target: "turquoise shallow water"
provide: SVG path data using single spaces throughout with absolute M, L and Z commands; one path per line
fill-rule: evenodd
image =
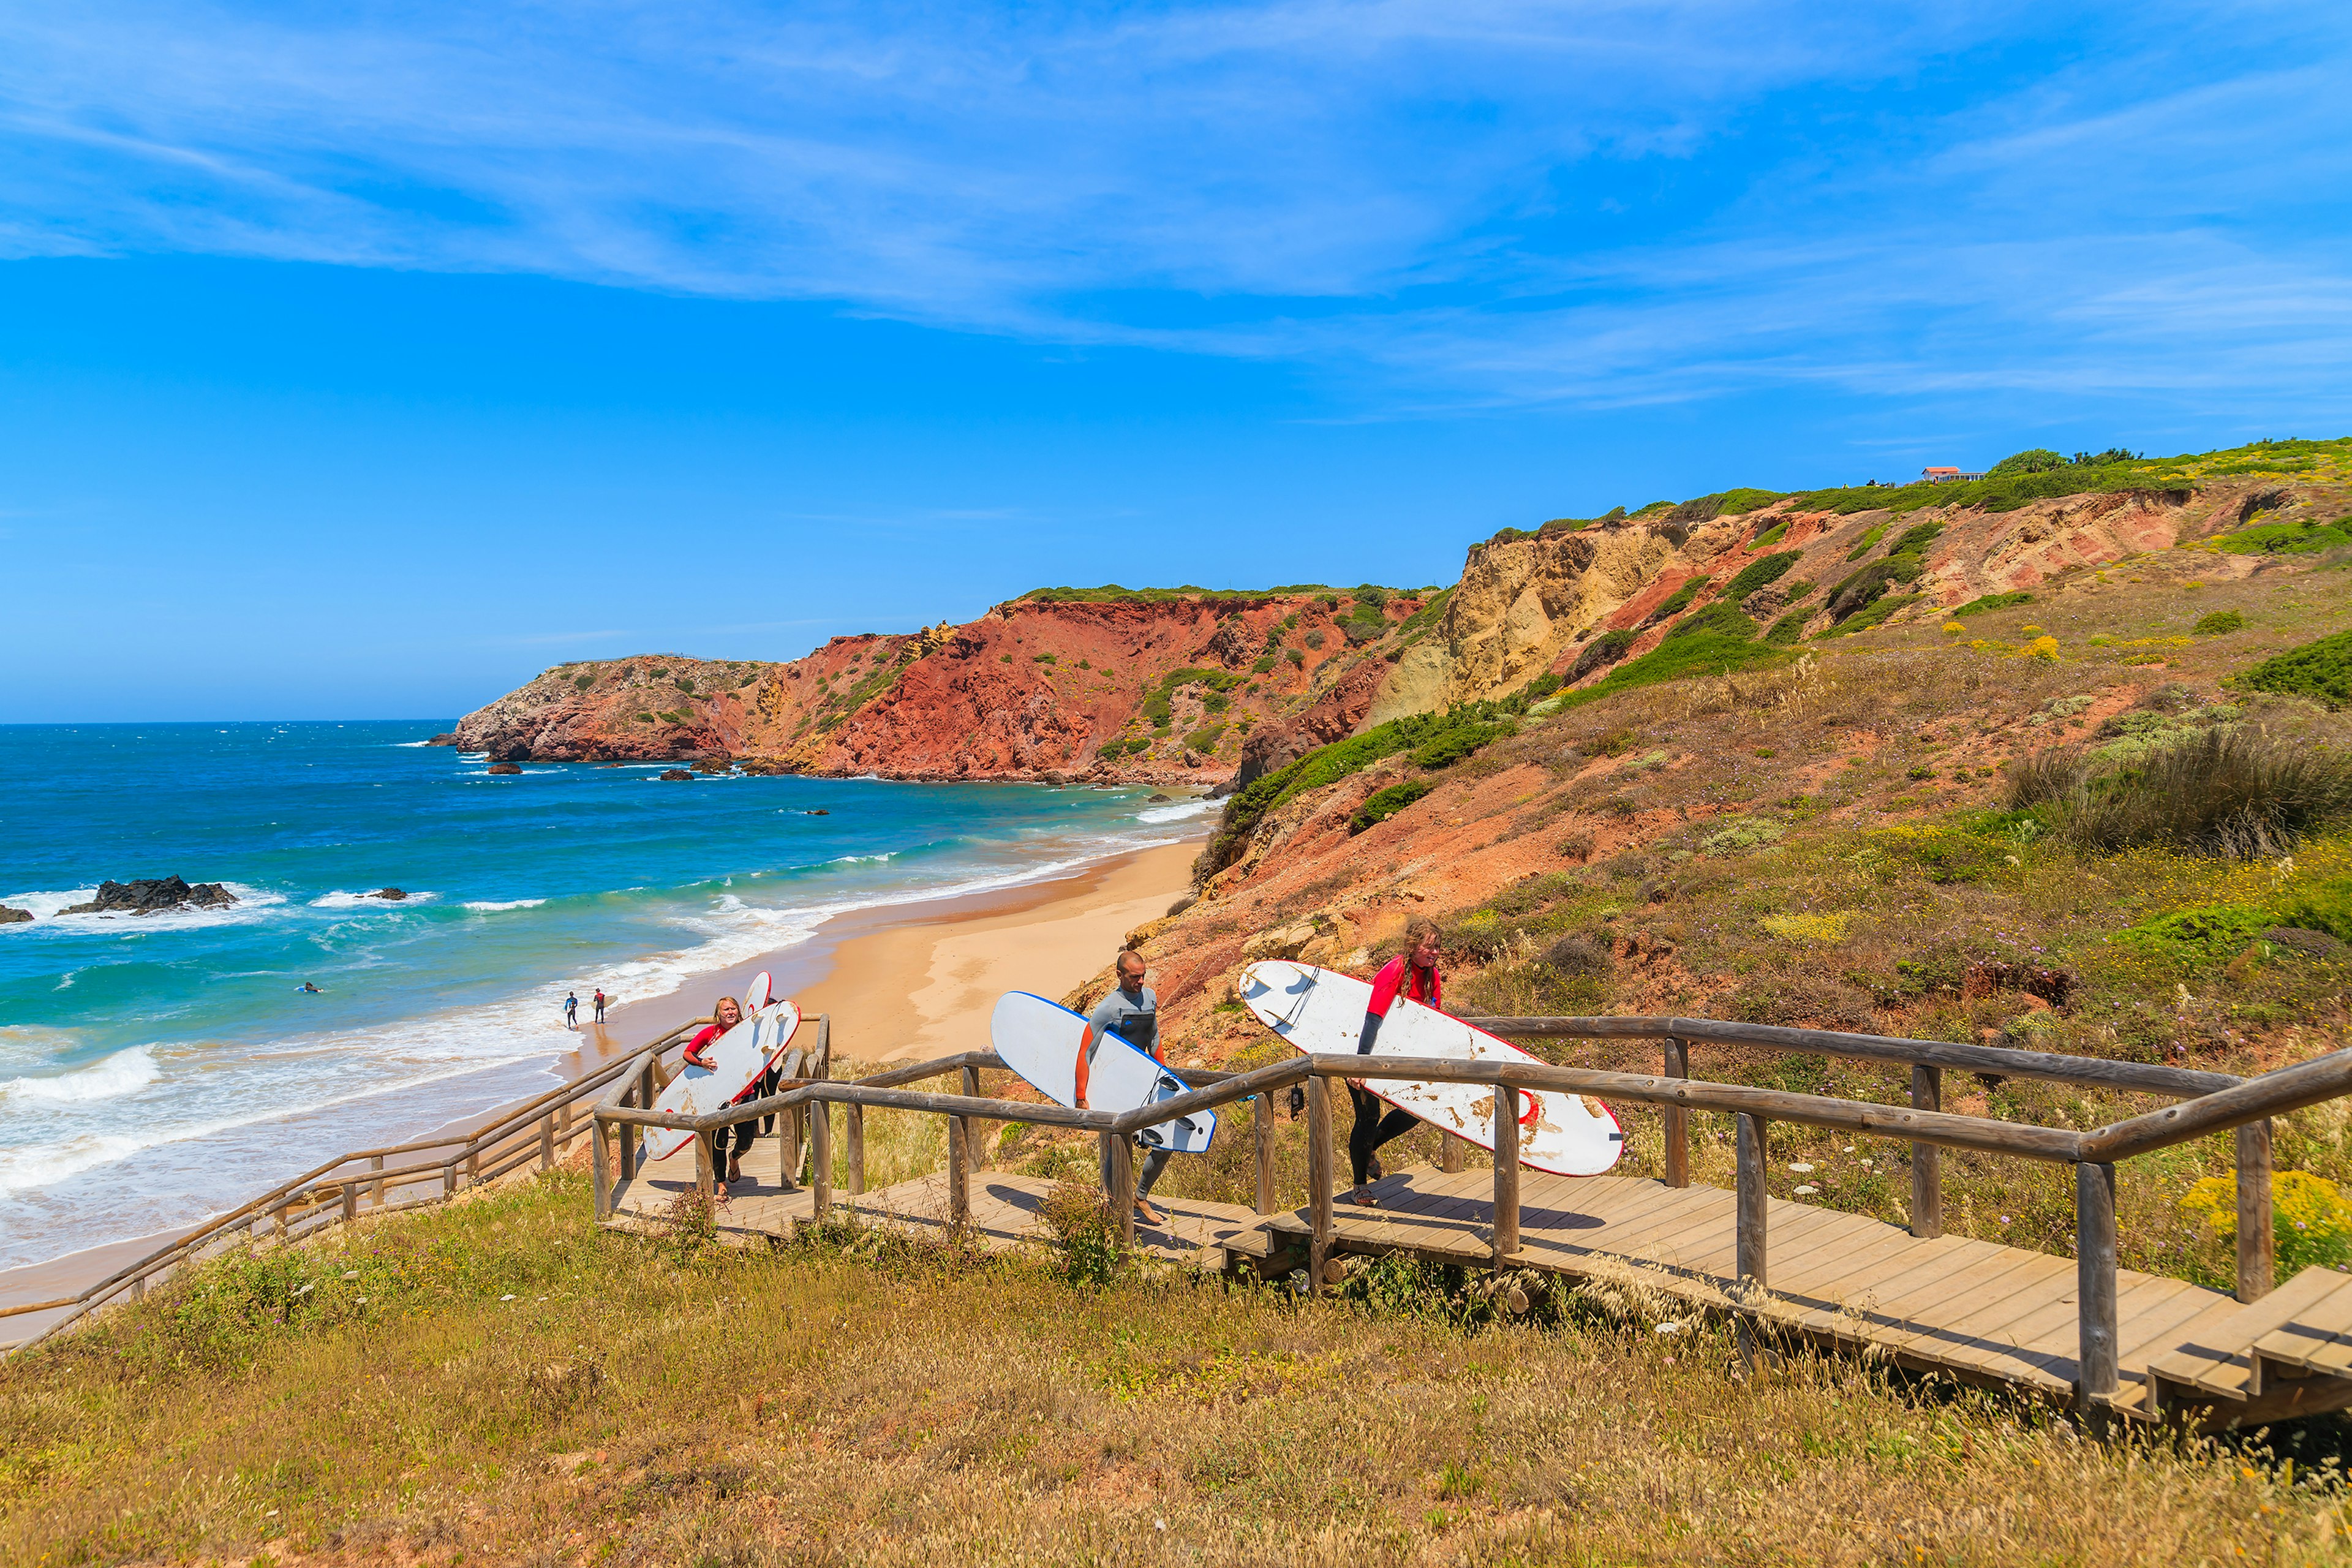
M 0 925 L 0 1268 L 196 1220 L 348 1147 L 412 1135 L 551 1083 L 549 1064 L 578 1045 L 559 1014 L 566 989 L 642 1001 L 761 953 L 806 942 L 833 912 L 1006 885 L 1177 837 L 1207 803 L 1148 804 L 1145 792 L 749 777 L 663 784 L 655 766 L 527 765 L 522 776 L 490 777 L 482 761 L 416 743 L 446 723 L 413 722 L 0 727 L 9 791 L 0 797 L 0 903 L 34 910 L 34 922 Z M 59 915 L 100 881 L 171 875 L 228 884 L 240 902 L 225 910 L 134 919 Z M 400 905 L 362 896 L 390 884 L 413 894 Z

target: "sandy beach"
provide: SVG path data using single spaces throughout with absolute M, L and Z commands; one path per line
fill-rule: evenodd
M 715 996 L 740 994 L 753 973 L 767 969 L 779 994 L 796 997 L 807 1016 L 832 1015 L 836 1060 L 915 1059 L 987 1046 L 989 1016 L 1001 993 L 1018 988 L 1057 998 L 1111 963 L 1129 929 L 1163 914 L 1190 887 L 1190 868 L 1200 848 L 1196 839 L 1110 858 L 1056 879 L 955 899 L 884 906 L 837 917 L 808 942 L 706 976 L 676 994 L 610 1008 L 606 1026 L 583 1025 L 578 1050 L 550 1064 L 554 1079 L 571 1079 L 708 1011 Z M 0 1304 L 48 1299 L 80 1289 L 162 1243 L 161 1234 L 85 1250 L 0 1274 Z M 41 1319 L 0 1320 L 0 1344 L 36 1326 Z M 438 1128 L 430 1136 L 459 1136 L 494 1113 Z

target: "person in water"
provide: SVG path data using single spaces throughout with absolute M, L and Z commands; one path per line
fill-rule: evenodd
M 1358 1054 L 1371 1054 L 1381 1026 L 1400 995 L 1442 1012 L 1439 940 L 1436 923 L 1426 917 L 1414 917 L 1405 928 L 1406 951 L 1378 970 L 1358 1045 Z M 1378 1149 L 1417 1126 L 1420 1120 L 1403 1110 L 1389 1107 L 1359 1079 L 1346 1079 L 1355 1112 L 1349 1145 L 1354 1187 L 1353 1201 L 1362 1206 L 1377 1206 L 1377 1201 L 1365 1188 L 1382 1175 L 1376 1155 Z
M 1088 1026 L 1076 1068 L 1075 1102 L 1078 1109 L 1087 1109 L 1090 1072 L 1107 1036 L 1114 1034 L 1166 1065 L 1158 1033 L 1156 994 L 1144 984 L 1148 967 L 1139 953 L 1123 950 L 1116 962 L 1118 983 L 1087 1016 Z M 1137 1173 L 1135 1211 L 1138 1219 L 1154 1226 L 1165 1223 L 1166 1216 L 1150 1203 L 1149 1194 L 1169 1162 L 1171 1150 L 1161 1146 L 1148 1151 Z M 1105 1192 L 1111 1190 L 1111 1148 L 1105 1139 L 1099 1160 Z
M 301 993 L 311 994 L 321 994 L 320 988 L 313 983 L 306 982 L 297 989 Z
M 731 1149 L 728 1147 L 730 1129 L 716 1129 L 704 1135 L 709 1142 L 712 1171 L 724 1173 L 719 1178 L 725 1185 L 740 1179 L 740 1163 L 758 1135 L 755 1121 L 748 1120 L 732 1125 Z M 706 1048 L 742 1021 L 743 1014 L 740 1003 L 734 997 L 721 996 L 712 1006 L 712 1022 L 694 1036 L 682 1056 L 685 1063 L 707 1070 L 714 1070 L 717 1065 L 707 1054 Z

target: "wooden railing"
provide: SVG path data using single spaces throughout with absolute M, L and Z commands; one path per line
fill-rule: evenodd
M 362 1216 L 395 1213 L 439 1203 L 478 1183 L 491 1181 L 532 1163 L 550 1169 L 565 1148 L 594 1126 L 593 1119 L 575 1114 L 582 1101 L 598 1096 L 622 1073 L 674 1048 L 709 1020 L 698 1017 L 671 1029 L 633 1058 L 612 1063 L 526 1101 L 464 1137 L 431 1139 L 346 1152 L 180 1235 L 76 1294 L 0 1308 L 0 1321 L 61 1310 L 64 1315 L 1 1354 L 26 1349 L 120 1298 L 142 1299 L 147 1288 L 183 1266 L 266 1236 L 284 1245 Z
M 610 1138 L 618 1138 L 620 1176 L 633 1175 L 635 1131 L 647 1126 L 707 1132 L 749 1119 L 845 1105 L 851 1193 L 863 1190 L 861 1118 L 868 1107 L 941 1114 L 949 1119 L 949 1220 L 968 1224 L 977 1120 L 1009 1120 L 1094 1131 L 1108 1141 L 1110 1206 L 1124 1240 L 1133 1243 L 1132 1132 L 1192 1111 L 1255 1100 L 1258 1212 L 1272 1213 L 1274 1094 L 1303 1081 L 1307 1091 L 1309 1237 L 1307 1279 L 1320 1284 L 1334 1243 L 1331 1079 L 1347 1078 L 1488 1085 L 1501 1091 L 1555 1090 L 1658 1108 L 1666 1124 L 1668 1181 L 1687 1185 L 1688 1112 L 1706 1110 L 1736 1117 L 1735 1300 L 1769 1289 L 1765 1170 L 1769 1123 L 1782 1121 L 1908 1141 L 1917 1152 L 1956 1147 L 2074 1166 L 2076 1172 L 2079 1393 L 2098 1408 L 2117 1392 L 2116 1162 L 2227 1130 L 2240 1131 L 2241 1291 L 2249 1300 L 2270 1289 L 2269 1119 L 2352 1092 L 2352 1048 L 2248 1079 L 2144 1064 L 1709 1020 L 1652 1017 L 1479 1019 L 1490 1032 L 1525 1037 L 1656 1038 L 1665 1042 L 1667 1071 L 1656 1076 L 1521 1062 L 1313 1055 L 1234 1075 L 1181 1070 L 1189 1092 L 1119 1113 L 980 1097 L 977 1073 L 1004 1065 L 992 1052 L 961 1053 L 847 1083 L 807 1077 L 768 1096 L 701 1117 L 678 1117 L 649 1110 L 651 1076 L 616 1079 L 594 1110 L 598 1216 L 612 1215 Z M 1948 1068 L 2195 1097 L 2085 1132 L 1942 1111 L 1938 1079 L 1917 1076 Z M 1693 1043 L 1735 1044 L 1912 1064 L 1914 1104 L 1901 1106 L 1690 1079 L 1687 1050 Z M 1491 1255 L 1498 1268 L 1518 1253 L 1520 1213 L 1517 1114 L 1496 1117 Z M 814 1116 L 814 1215 L 822 1220 L 833 1208 L 830 1114 Z M 962 1094 L 919 1092 L 900 1086 L 956 1072 Z M 713 1183 L 707 1140 L 697 1138 L 698 1181 L 707 1194 Z

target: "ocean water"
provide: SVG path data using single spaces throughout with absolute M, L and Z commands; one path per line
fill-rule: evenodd
M 484 761 L 420 743 L 446 721 L 0 727 L 0 903 L 33 910 L 35 921 L 0 925 L 0 1268 L 199 1220 L 349 1148 L 399 1141 L 553 1084 L 552 1065 L 580 1044 L 560 1017 L 565 991 L 635 1002 L 691 986 L 697 976 L 808 941 L 833 913 L 1006 886 L 1181 836 L 1209 803 L 1149 804 L 1149 791 L 744 777 L 661 783 L 658 765 L 525 764 L 521 776 L 489 776 Z M 226 884 L 239 900 L 230 909 L 146 917 L 62 916 L 101 881 L 173 875 Z M 409 891 L 404 904 L 363 896 L 386 885 Z

